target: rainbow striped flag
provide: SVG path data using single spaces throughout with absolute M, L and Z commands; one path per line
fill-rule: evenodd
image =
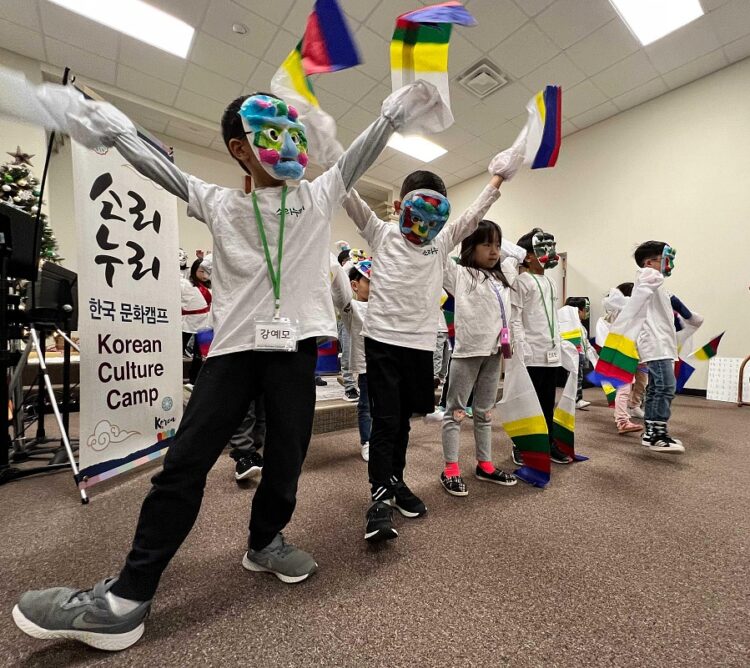
M 569 342 L 575 346 L 578 352 L 582 352 L 582 336 L 580 319 L 577 308 L 572 306 L 562 306 L 558 311 L 558 317 L 560 334 L 562 339 Z
M 343 14 L 336 0 L 316 0 L 313 11 L 309 16 L 303 37 L 287 57 L 272 78 L 271 89 L 273 93 L 298 106 L 298 111 L 304 113 L 309 105 L 319 106 L 309 75 L 337 71 L 358 65 L 361 61 Z
M 692 353 L 688 357 L 693 357 L 701 361 L 706 361 L 717 355 L 720 342 L 725 333 L 723 331 L 721 334 L 711 340 L 705 345 Z
M 684 389 L 685 385 L 694 372 L 695 368 L 682 359 L 678 359 L 675 363 L 676 392 L 681 393 Z
M 612 384 L 604 380 L 601 384 L 602 390 L 604 391 L 607 401 L 609 407 L 614 407 L 615 403 L 615 399 L 617 390 Z
M 575 408 L 578 376 L 579 358 L 578 352 L 571 343 L 563 341 L 561 347 L 561 360 L 563 368 L 568 372 L 568 377 L 561 396 L 553 415 L 553 422 L 552 439 L 559 450 L 576 461 L 584 461 L 589 458 L 575 454 Z
M 547 85 L 543 91 L 539 91 L 526 106 L 530 117 L 527 123 L 528 133 L 526 141 L 525 164 L 530 165 L 532 169 L 554 167 L 558 157 L 561 144 L 562 98 L 562 87 Z
M 435 85 L 445 103 L 449 108 L 448 56 L 449 42 L 453 24 L 468 25 L 476 25 L 476 21 L 466 9 L 458 2 L 453 1 L 419 9 L 400 15 L 397 19 L 390 47 L 391 75 L 393 92 L 421 78 Z
M 513 355 L 506 368 L 502 398 L 498 406 L 504 429 L 521 453 L 524 465 L 514 472 L 520 479 L 534 486 L 543 488 L 549 483 L 551 470 L 550 443 L 547 425 L 531 380 L 520 355 Z

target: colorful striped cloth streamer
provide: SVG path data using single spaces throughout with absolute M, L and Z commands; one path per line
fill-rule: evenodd
M 559 86 L 547 85 L 544 90 L 538 92 L 526 105 L 528 116 L 526 124 L 512 146 L 523 153 L 523 164 L 534 169 L 550 167 L 554 167 L 557 161 L 561 144 L 562 90 Z
M 710 340 L 707 344 L 695 351 L 689 356 L 701 361 L 706 361 L 717 355 L 720 342 L 725 333 L 724 331 L 720 335 Z
M 575 453 L 575 409 L 578 377 L 579 355 L 573 344 L 564 340 L 561 345 L 561 360 L 563 368 L 568 372 L 568 377 L 561 396 L 554 411 L 552 437 L 553 441 L 559 450 L 576 461 L 584 461 L 589 458 Z
M 681 393 L 684 389 L 685 385 L 696 369 L 681 358 L 675 362 L 676 392 Z
M 613 408 L 615 404 L 615 400 L 617 389 L 610 383 L 606 381 L 601 382 L 601 386 L 607 400 L 608 406 Z
M 568 305 L 558 309 L 558 318 L 560 334 L 562 339 L 569 342 L 575 346 L 578 352 L 582 352 L 582 348 L 583 344 L 580 317 L 576 307 Z
M 448 2 L 423 8 L 398 16 L 390 47 L 391 75 L 393 92 L 421 78 L 435 85 L 446 105 L 450 107 L 448 72 L 448 58 L 449 42 L 453 23 L 467 26 L 476 25 L 476 21 L 466 9 L 458 2 Z
M 358 65 L 361 61 L 348 26 L 336 0 L 316 0 L 313 12 L 309 15 L 304 35 L 295 48 L 290 53 L 274 75 L 271 82 L 271 91 L 276 95 L 297 106 L 299 112 L 304 113 L 309 106 L 319 106 L 309 75 L 337 71 Z
M 530 377 L 520 355 L 514 355 L 506 365 L 502 400 L 497 404 L 504 429 L 520 452 L 523 460 L 523 465 L 515 471 L 516 476 L 531 485 L 543 488 L 549 483 L 551 470 L 550 443 L 546 422 Z

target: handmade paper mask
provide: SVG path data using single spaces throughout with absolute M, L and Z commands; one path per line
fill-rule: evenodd
M 428 244 L 434 239 L 444 226 L 450 214 L 450 204 L 447 198 L 438 192 L 427 189 L 419 189 L 411 192 L 404 196 L 401 206 L 401 211 L 399 224 L 401 233 L 405 239 L 418 246 Z
M 676 250 L 669 245 L 665 245 L 662 253 L 661 266 L 661 273 L 666 277 L 670 276 L 674 268 L 674 262 L 676 254 Z
M 371 279 L 371 267 L 372 263 L 370 259 L 365 259 L 355 262 L 354 266 L 361 275 L 367 279 Z
M 181 270 L 183 270 L 187 268 L 187 262 L 188 258 L 187 253 L 183 250 L 185 249 L 180 248 L 179 251 L 179 265 Z
M 307 140 L 304 126 L 298 119 L 298 114 L 295 108 L 287 105 L 282 99 L 260 94 L 248 97 L 242 105 L 239 112 L 245 131 L 248 136 L 253 152 L 265 171 L 277 180 L 297 180 L 302 178 L 308 161 Z
M 368 258 L 364 250 L 360 249 L 350 249 L 349 254 L 351 262 L 359 262 L 363 260 L 367 260 Z
M 554 235 L 540 231 L 533 236 L 532 242 L 534 253 L 544 269 L 551 269 L 558 265 L 559 260 L 559 256 L 556 251 L 556 243 Z

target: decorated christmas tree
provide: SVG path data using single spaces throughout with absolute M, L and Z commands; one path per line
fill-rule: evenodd
M 0 201 L 16 207 L 36 217 L 42 204 L 40 197 L 40 183 L 30 170 L 32 166 L 31 159 L 35 156 L 22 152 L 18 146 L 15 153 L 8 153 L 14 160 L 0 166 Z M 57 252 L 58 245 L 46 214 L 41 213 L 40 218 L 42 225 L 41 251 L 40 255 L 42 260 L 58 263 L 63 259 Z

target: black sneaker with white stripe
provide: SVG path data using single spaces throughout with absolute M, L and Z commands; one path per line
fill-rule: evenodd
M 573 461 L 573 459 L 562 452 L 556 445 L 551 443 L 550 447 L 550 451 L 551 461 L 558 464 L 571 464 Z
M 440 478 L 441 483 L 446 492 L 454 496 L 468 496 L 468 489 L 461 476 L 446 476 L 445 472 L 442 472 Z
M 681 441 L 670 436 L 667 431 L 667 423 L 662 421 L 646 421 L 646 431 L 642 438 L 641 444 L 645 447 L 654 452 L 661 452 L 671 454 L 681 454 L 686 451 Z
M 475 477 L 480 480 L 496 484 L 507 486 L 511 486 L 517 484 L 517 479 L 515 475 L 503 471 L 497 468 L 495 468 L 493 472 L 489 473 L 485 472 L 481 467 L 477 466 L 475 472 Z
M 415 518 L 424 515 L 427 511 L 424 504 L 408 487 L 403 481 L 394 481 L 393 486 L 395 496 L 387 501 L 390 505 L 397 509 L 404 517 L 411 518 Z
M 372 504 L 367 512 L 366 518 L 365 539 L 370 542 L 377 542 L 396 538 L 398 534 L 394 528 L 392 522 L 392 517 L 393 509 L 388 503 L 381 501 L 377 501 Z
M 518 466 L 522 466 L 524 465 L 521 453 L 517 446 L 513 445 L 512 448 L 512 459 L 514 463 Z
M 236 461 L 235 470 L 235 478 L 238 482 L 247 478 L 258 476 L 261 474 L 263 466 L 263 458 L 257 451 L 249 453 Z

